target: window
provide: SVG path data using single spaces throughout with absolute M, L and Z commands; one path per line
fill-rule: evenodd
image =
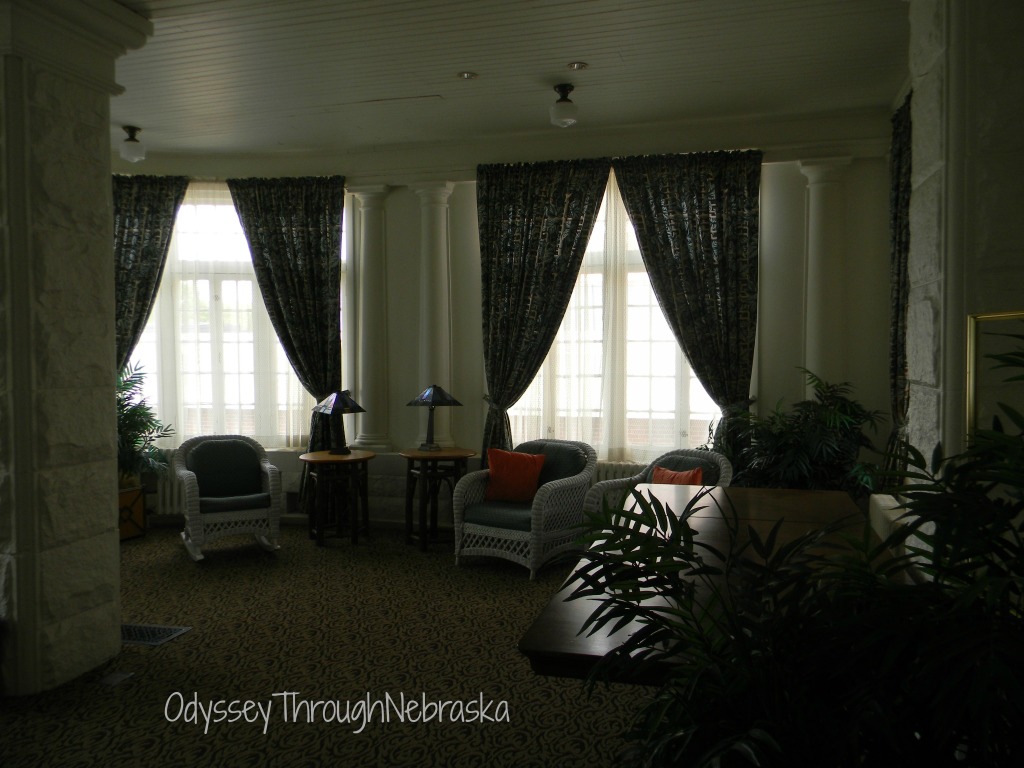
M 673 448 L 698 446 L 707 442 L 709 426 L 721 413 L 691 371 L 658 304 L 644 266 L 634 232 L 612 176 L 569 305 L 546 361 L 525 395 L 509 410 L 514 442 L 541 437 L 581 440 L 594 446 L 602 460 L 646 462 Z
M 176 433 L 167 447 L 173 447 L 189 437 L 202 434 L 245 434 L 269 448 L 303 447 L 307 442 L 313 398 L 301 387 L 274 332 L 257 284 L 246 240 L 226 184 L 192 183 L 177 216 L 163 277 L 150 319 L 132 358 L 146 372 L 146 396 L 162 421 L 173 426 Z

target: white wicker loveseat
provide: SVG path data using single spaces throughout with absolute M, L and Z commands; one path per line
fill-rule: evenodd
M 596 466 L 596 451 L 587 443 L 559 440 L 537 440 L 520 444 L 514 451 L 545 456 L 536 493 L 530 502 L 485 501 L 490 469 L 468 473 L 457 483 L 453 496 L 456 564 L 465 556 L 490 556 L 506 559 L 529 568 L 531 580 L 543 564 L 559 553 L 576 548 L 576 540 L 581 532 L 583 503 Z
M 269 462 L 264 448 L 252 438 L 239 435 L 198 436 L 187 440 L 175 451 L 172 464 L 177 482 L 181 483 L 182 511 L 186 520 L 181 537 L 190 556 L 197 562 L 203 559 L 202 547 L 214 539 L 232 535 L 252 534 L 260 546 L 269 551 L 278 549 L 279 524 L 283 508 L 283 497 L 279 470 Z
M 602 503 L 620 504 L 633 488 L 640 483 L 651 483 L 655 466 L 676 472 L 701 468 L 703 486 L 729 486 L 733 475 L 732 465 L 724 455 L 709 450 L 691 449 L 675 449 L 659 456 L 638 474 L 630 477 L 610 479 L 594 483 L 585 498 L 584 508 L 588 514 L 600 511 Z

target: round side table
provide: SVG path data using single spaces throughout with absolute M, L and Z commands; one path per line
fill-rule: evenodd
M 427 550 L 428 539 L 437 539 L 438 496 L 441 485 L 448 484 L 453 493 L 456 482 L 466 473 L 468 459 L 476 455 L 476 451 L 455 447 L 450 447 L 432 451 L 416 449 L 399 452 L 407 460 L 406 493 L 406 542 L 411 543 L 418 538 L 421 550 Z M 420 492 L 418 536 L 414 531 L 413 510 L 413 500 L 417 486 L 422 479 L 423 486 Z M 427 521 L 428 504 L 430 512 L 429 533 Z
M 372 451 L 352 449 L 349 454 L 334 454 L 327 450 L 301 454 L 298 459 L 310 466 L 311 476 L 315 475 L 316 488 L 312 508 L 308 510 L 310 537 L 315 539 L 319 546 L 323 546 L 331 511 L 336 512 L 337 535 L 342 536 L 345 523 L 349 524 L 352 542 L 357 544 L 360 528 L 368 534 L 369 522 L 368 495 L 368 462 L 377 455 Z

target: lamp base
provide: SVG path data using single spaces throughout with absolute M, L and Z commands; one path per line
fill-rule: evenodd
M 339 448 L 333 448 L 328 452 L 332 455 L 351 455 L 351 450 L 348 446 L 344 446 Z
M 424 443 L 419 446 L 419 450 L 424 451 L 441 451 L 441 446 L 436 443 Z

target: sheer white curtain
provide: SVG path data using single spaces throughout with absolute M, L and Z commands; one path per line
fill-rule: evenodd
M 132 358 L 146 371 L 147 397 L 163 422 L 172 425 L 177 432 L 166 447 L 172 447 L 194 435 L 235 433 L 252 436 L 267 448 L 302 447 L 307 443 L 313 399 L 298 382 L 271 325 L 256 282 L 247 243 L 225 183 L 191 183 L 179 212 L 160 288 L 152 315 Z
M 709 424 L 721 414 L 693 375 L 657 303 L 613 175 L 591 238 L 574 293 L 549 355 L 530 388 L 509 413 L 515 443 L 540 437 L 581 440 L 594 446 L 601 460 L 647 462 L 670 449 L 703 445 L 707 441 Z

